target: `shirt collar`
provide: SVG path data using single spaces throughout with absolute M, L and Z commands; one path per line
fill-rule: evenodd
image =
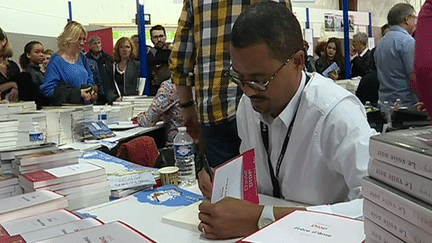
M 274 121 L 279 118 L 285 125 L 287 127 L 289 126 L 292 119 L 295 111 L 300 102 L 300 98 L 305 86 L 306 76 L 305 72 L 302 71 L 302 75 L 300 84 L 296 92 L 290 101 L 286 106 L 282 112 L 276 118 L 272 118 L 270 114 L 260 115 L 262 121 L 268 125 L 269 125 Z
M 368 50 L 368 48 L 367 46 L 364 50 L 359 56 L 362 57 L 365 55 Z
M 408 31 L 401 26 L 399 25 L 393 25 L 392 27 L 391 25 L 389 31 L 395 31 L 402 32 L 406 34 L 411 36 Z

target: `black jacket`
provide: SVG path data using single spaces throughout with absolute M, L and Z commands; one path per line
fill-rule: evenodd
M 136 60 L 129 60 L 124 74 L 124 80 L 115 80 L 115 68 L 116 62 L 111 66 L 108 71 L 109 75 L 108 81 L 104 87 L 108 102 L 110 103 L 119 97 L 119 95 L 115 87 L 114 82 L 117 82 L 120 90 L 124 90 L 121 96 L 129 96 L 137 94 L 138 78 L 140 77 L 140 62 Z
M 356 57 L 351 61 L 352 65 L 352 77 L 360 76 L 363 77 L 367 74 L 370 73 L 375 70 L 372 53 L 369 49 L 362 57 L 358 56 Z

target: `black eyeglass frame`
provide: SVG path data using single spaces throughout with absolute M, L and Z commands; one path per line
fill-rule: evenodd
M 242 88 L 246 85 L 247 85 L 253 89 L 261 91 L 266 91 L 267 89 L 267 85 L 274 79 L 284 66 L 286 66 L 289 62 L 291 58 L 291 57 L 285 61 L 277 71 L 263 81 L 258 82 L 256 81 L 246 80 L 242 80 L 236 77 L 231 75 L 230 72 L 232 71 L 236 72 L 233 68 L 231 63 L 228 69 L 229 70 L 224 71 L 224 76 L 228 77 L 230 80 Z

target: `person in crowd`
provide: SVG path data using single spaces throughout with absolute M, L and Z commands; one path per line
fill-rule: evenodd
M 353 37 L 351 49 L 351 55 L 352 73 L 352 77 L 356 77 L 358 76 L 363 77 L 367 74 L 372 72 L 375 69 L 373 59 L 372 53 L 367 47 L 368 41 L 368 37 L 366 33 L 362 32 L 357 32 Z
M 430 54 L 431 45 L 432 41 L 432 0 L 426 0 L 421 9 L 419 13 L 417 26 L 416 27 L 416 42 L 414 63 L 415 83 L 419 97 L 422 102 L 420 102 L 415 105 L 418 110 L 425 112 L 427 111 L 430 116 L 432 109 L 432 86 L 430 80 L 432 80 L 432 57 Z
M 45 73 L 49 62 L 51 57 L 54 53 L 53 50 L 49 49 L 44 49 L 43 54 L 44 52 L 44 57 L 45 57 L 43 62 L 42 65 L 42 71 Z
M 163 57 L 161 58 L 156 57 L 151 63 L 154 67 L 153 72 L 154 82 L 157 82 L 160 87 L 150 106 L 146 112 L 138 113 L 137 119 L 140 126 L 147 127 L 154 126 L 159 120 L 163 119 L 166 133 L 166 146 L 172 146 L 174 139 L 177 134 L 177 129 L 181 124 L 181 113 L 179 105 L 179 101 L 176 89 L 170 78 L 171 74 L 168 68 L 168 58 Z
M 41 64 L 45 61 L 45 56 L 43 52 L 44 48 L 42 44 L 38 41 L 31 41 L 26 44 L 24 48 L 24 53 L 20 57 L 20 62 L 21 68 L 30 74 L 33 82 L 39 87 L 44 81 L 44 74 L 41 70 Z
M 374 55 L 376 48 L 374 47 L 371 51 L 372 60 L 371 58 L 372 64 L 370 64 L 374 67 L 373 71 L 365 75 L 360 81 L 358 86 L 356 90 L 356 95 L 364 105 L 368 100 L 372 104 L 370 105 L 377 107 L 378 105 L 378 96 L 379 84 L 376 67 L 374 59 Z M 389 27 L 387 23 L 381 27 L 381 36 L 384 37 L 387 32 Z
M 13 61 L 8 59 L 13 56 L 13 51 L 12 46 L 5 32 L 0 28 L 0 86 L 1 98 L 10 102 L 18 101 L 19 97 L 18 89 L 17 78 L 20 72 L 18 65 Z
M 37 108 L 39 109 L 43 106 L 47 106 L 50 104 L 48 99 L 42 95 L 42 94 L 39 90 L 40 85 L 43 84 L 45 76 L 41 69 L 41 65 L 45 59 L 44 48 L 41 42 L 37 41 L 31 41 L 26 44 L 24 48 L 24 53 L 20 57 L 20 62 L 21 68 L 25 71 L 19 74 L 19 83 L 28 84 L 26 85 L 20 85 L 19 94 L 20 100 L 33 101 L 37 104 Z
M 58 38 L 58 45 L 59 51 L 52 56 L 47 69 L 44 82 L 40 87 L 41 92 L 49 99 L 53 105 L 60 105 L 66 103 L 72 103 L 76 104 L 85 103 L 94 103 L 97 98 L 97 86 L 94 85 L 93 76 L 89 66 L 87 57 L 81 51 L 84 47 L 86 40 L 87 32 L 81 24 L 75 21 L 71 21 L 66 24 L 63 31 Z
M 315 57 L 314 55 L 315 63 L 322 55 L 323 57 L 325 53 L 325 49 L 327 42 L 325 41 L 320 41 L 322 42 L 318 42 L 315 47 L 314 51 Z
M 102 43 L 100 37 L 96 36 L 92 36 L 88 41 L 89 51 L 86 55 L 87 59 L 96 61 L 97 65 L 98 73 L 94 80 L 98 87 L 98 95 L 97 104 L 104 104 L 108 102 L 105 93 L 104 87 L 104 83 L 111 79 L 109 79 L 109 69 L 112 69 L 113 60 L 112 56 L 105 52 L 102 48 Z M 97 80 L 97 76 L 99 76 L 99 81 Z M 95 71 L 95 68 L 91 69 Z
M 312 55 L 306 55 L 305 70 L 308 72 L 315 72 L 315 61 Z M 305 53 L 307 54 L 309 47 L 309 45 L 307 41 L 305 40 L 303 41 L 304 45 Z
M 270 1 L 260 2 L 252 5 L 240 14 L 232 29 L 231 42 L 232 74 L 238 73 L 230 79 L 242 88 L 244 94 L 241 99 L 237 112 L 237 121 L 238 133 L 241 139 L 240 153 L 254 148 L 259 193 L 315 206 L 307 207 L 306 209 L 354 216 L 361 213 L 362 203 L 361 184 L 363 176 L 367 175 L 369 137 L 377 133 L 368 124 L 364 107 L 353 94 L 317 73 L 309 74 L 304 72 L 305 57 L 301 27 L 294 14 L 281 4 Z M 227 197 L 214 204 L 204 200 L 199 206 L 199 229 L 209 239 L 221 239 L 245 236 L 297 209 L 305 209 L 296 207 L 279 207 L 256 205 L 243 200 Z M 199 186 L 205 196 L 210 197 L 211 183 L 207 172 L 203 170 L 199 172 Z M 287 147 L 282 146 L 286 140 Z
M 416 13 L 412 5 L 405 3 L 400 3 L 393 6 L 388 13 L 387 18 L 390 29 L 378 43 L 374 56 L 377 69 L 379 84 L 379 102 L 388 101 L 391 105 L 399 98 L 403 105 L 411 109 L 415 109 L 415 104 L 419 101 L 414 90 L 412 81 L 414 49 L 415 45 L 415 40 L 411 35 L 415 29 L 417 18 Z
M 344 59 L 342 51 L 341 41 L 336 38 L 329 38 L 326 44 L 325 48 L 325 52 L 323 56 L 322 56 L 316 61 L 315 66 L 317 72 L 324 75 L 324 76 L 329 77 L 334 80 L 338 80 L 339 79 L 344 78 L 345 74 L 344 69 Z M 334 65 L 332 66 L 333 63 L 337 64 L 337 69 L 333 69 Z
M 207 158 L 212 167 L 216 166 L 238 155 L 240 142 L 237 132 L 235 113 L 242 93 L 241 89 L 230 83 L 229 78 L 223 75 L 224 71 L 228 69 L 230 65 L 229 42 L 232 24 L 240 13 L 256 0 L 246 3 L 228 2 L 223 6 L 216 0 L 211 0 L 207 5 L 197 1 L 187 0 L 184 3 L 175 37 L 174 44 L 170 60 L 170 70 L 172 74 L 172 80 L 176 85 L 183 117 L 183 122 L 197 145 L 205 144 L 207 148 Z M 291 0 L 278 0 L 281 2 L 291 9 Z M 204 14 L 211 11 L 223 13 L 223 16 L 219 15 Z M 193 99 L 192 86 L 195 86 L 196 108 Z M 221 19 L 225 21 L 217 21 Z
M 134 44 L 132 42 L 128 37 L 122 37 L 116 42 L 113 55 L 114 59 L 114 64 L 110 67 L 108 72 L 109 76 L 108 82 L 104 83 L 105 87 L 105 93 L 107 97 L 109 104 L 117 100 L 124 96 L 137 95 L 138 81 L 139 76 L 140 78 L 140 62 L 136 60 L 137 55 L 137 51 Z
M 167 48 L 166 37 L 166 32 L 165 28 L 161 25 L 154 25 L 150 30 L 150 32 L 151 40 L 154 46 L 150 49 L 147 55 L 148 66 L 149 74 L 149 78 L 151 83 L 150 90 L 150 96 L 152 96 L 156 95 L 157 89 L 158 91 L 159 86 L 154 85 L 152 73 L 153 73 L 154 66 L 150 65 L 152 63 L 156 63 L 152 60 L 155 59 L 157 55 L 161 55 L 161 53 L 168 54 L 167 58 L 169 58 L 170 53 L 170 49 Z

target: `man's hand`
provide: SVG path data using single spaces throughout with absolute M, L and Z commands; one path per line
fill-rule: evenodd
M 197 112 L 194 106 L 189 107 L 181 109 L 183 120 L 182 124 L 187 127 L 187 131 L 189 135 L 193 138 L 194 142 L 194 144 L 200 144 L 201 136 L 201 127 L 199 122 L 198 121 L 198 117 Z
M 210 199 L 211 199 L 212 186 L 212 182 L 210 180 L 209 174 L 205 171 L 204 166 L 198 174 L 198 182 L 199 188 L 204 196 Z M 212 169 L 213 171 L 213 168 Z
M 248 235 L 258 230 L 257 225 L 263 206 L 261 205 L 255 205 L 243 200 L 237 199 L 230 197 L 226 197 L 214 205 L 207 201 L 202 202 L 199 206 L 199 218 L 201 221 L 197 228 L 204 233 L 206 238 L 211 239 L 226 239 L 240 237 Z
M 424 105 L 424 102 L 419 102 L 414 105 L 417 110 L 417 111 L 426 112 L 427 112 L 427 111 Z

